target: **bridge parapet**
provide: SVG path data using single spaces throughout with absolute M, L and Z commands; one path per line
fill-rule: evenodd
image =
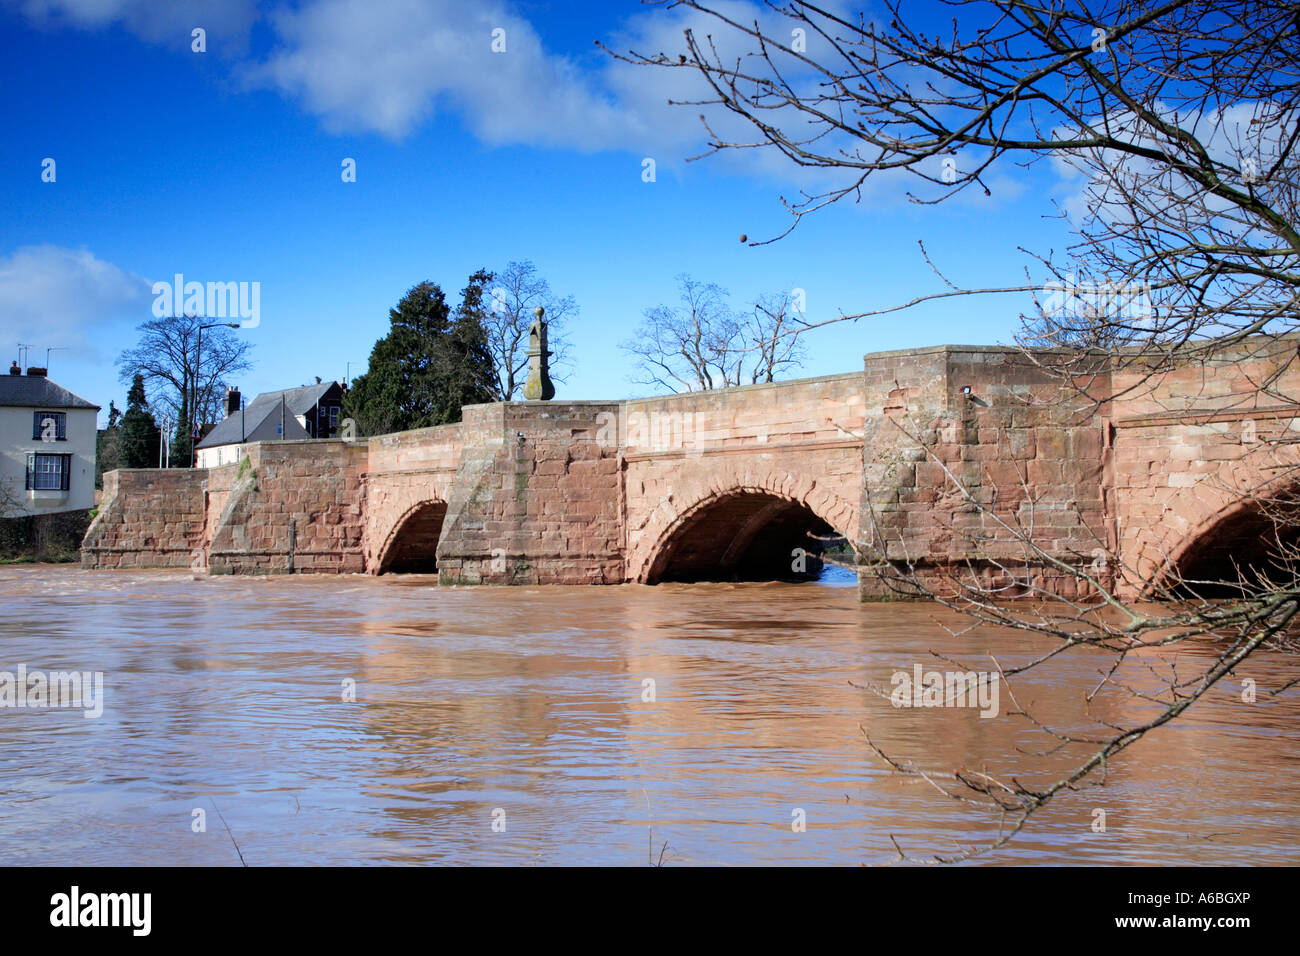
M 461 453 L 463 427 L 461 423 L 450 424 L 381 435 L 358 441 L 367 447 L 367 473 L 371 475 L 390 474 L 428 470 L 455 469 Z
M 783 382 L 631 400 L 622 403 L 618 423 L 618 443 L 629 460 L 649 456 L 698 456 L 745 448 L 763 450 L 758 446 L 814 445 L 820 442 L 860 439 L 865 409 L 860 374 L 853 373 Z

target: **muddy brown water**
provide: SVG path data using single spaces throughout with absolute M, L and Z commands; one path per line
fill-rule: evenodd
M 889 693 L 894 672 L 953 668 L 930 653 L 959 657 L 978 670 L 1021 661 L 1047 645 L 1021 633 L 977 628 L 932 605 L 860 605 L 853 589 L 812 584 L 675 585 L 590 588 L 439 588 L 430 576 L 193 579 L 188 572 L 109 572 L 32 566 L 0 568 L 0 671 L 103 671 L 104 714 L 88 720 L 76 709 L 0 708 L 0 864 L 238 864 L 232 834 L 249 865 L 421 863 L 520 864 L 884 864 L 896 859 L 893 839 L 911 854 L 946 853 L 996 835 L 998 818 L 943 797 L 923 780 L 894 773 L 866 746 L 865 733 L 887 752 L 950 781 L 953 769 L 974 767 L 1041 782 L 1070 755 L 1036 756 L 1051 743 L 1019 716 L 1003 687 L 998 717 L 982 718 L 977 708 L 897 708 L 870 687 Z M 1013 844 L 983 859 L 991 863 L 1300 863 L 1300 754 L 1296 696 L 1271 698 L 1265 691 L 1300 675 L 1294 662 L 1261 655 L 1243 669 L 1261 688 L 1255 704 L 1241 701 L 1241 681 L 1224 682 L 1177 724 L 1154 733 L 1112 764 L 1106 787 L 1067 794 L 1043 812 Z M 1014 681 L 1016 700 L 1040 720 L 1077 730 L 1140 717 L 1144 706 L 1132 696 L 1102 693 L 1087 712 L 1082 699 L 1098 682 L 1099 657 L 1076 653 Z M 1147 660 L 1156 674 L 1173 652 Z M 1182 666 L 1202 650 L 1183 648 Z

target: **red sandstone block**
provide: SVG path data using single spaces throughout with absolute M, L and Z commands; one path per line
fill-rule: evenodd
M 1026 467 L 1029 484 L 1037 489 L 1049 484 L 1060 484 L 1062 480 L 1062 469 L 1059 461 L 1045 460 L 1041 457 L 1027 463 Z
M 965 461 L 990 461 L 1005 460 L 1006 457 L 999 448 L 993 445 L 982 445 L 969 445 L 964 447 L 962 457 Z
M 1065 431 L 1058 428 L 1043 428 L 1038 431 L 1036 438 L 1037 452 L 1038 459 L 1052 459 L 1057 460 L 1071 457 L 1071 451 Z
M 985 463 L 981 471 L 987 482 L 1000 490 L 1005 489 L 1019 489 L 1024 481 L 1024 466 L 1011 462 L 994 461 Z M 1033 463 L 1028 466 L 1032 467 Z
M 1073 430 L 1070 436 L 1070 444 L 1073 457 L 1077 459 L 1095 459 L 1101 457 L 1103 441 L 1101 431 L 1094 427 L 1086 427 Z
M 925 488 L 942 487 L 949 482 L 946 472 L 939 464 L 931 461 L 920 461 L 915 464 L 915 478 L 918 488 Z

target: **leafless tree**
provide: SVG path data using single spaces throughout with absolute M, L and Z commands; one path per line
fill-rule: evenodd
M 223 326 L 203 329 L 200 351 L 199 326 L 211 324 L 211 320 L 189 315 L 153 318 L 139 325 L 140 340 L 134 348 L 124 350 L 116 361 L 121 382 L 129 384 L 137 373 L 143 375 L 151 408 L 169 410 L 172 421 L 182 418 L 192 424 L 219 421 L 225 388 L 232 378 L 252 367 L 248 358 L 252 345 L 239 337 L 235 331 Z
M 521 392 L 527 377 L 528 359 L 528 335 L 536 307 L 544 307 L 548 333 L 548 346 L 553 353 L 550 368 L 552 378 L 563 383 L 566 366 L 571 365 L 570 346 L 565 335 L 567 321 L 577 316 L 579 309 L 572 295 L 561 297 L 553 294 L 547 281 L 539 275 L 532 261 L 512 261 L 494 275 L 483 321 L 498 380 L 498 393 L 502 400 L 512 400 Z
M 796 368 L 803 363 L 806 353 L 803 340 L 798 334 L 805 326 L 798 294 L 792 290 L 762 295 L 753 302 L 749 312 L 742 319 L 740 338 L 744 351 L 755 353 L 749 368 L 750 383 L 772 382 L 776 373 L 787 368 Z
M 746 314 L 732 310 L 727 291 L 714 283 L 702 283 L 683 273 L 676 277 L 680 292 L 680 306 L 661 305 L 647 309 L 634 337 L 620 346 L 635 358 L 641 377 L 635 381 L 676 392 L 707 390 L 773 381 L 778 371 L 799 366 L 804 353 L 797 333 L 805 324 L 792 293 L 778 293 L 760 297 Z
M 671 392 L 705 390 L 739 384 L 729 377 L 728 344 L 736 335 L 738 324 L 727 302 L 727 293 L 716 284 L 699 282 L 682 273 L 678 278 L 681 306 L 659 305 L 646 310 L 643 320 L 634 337 L 620 346 L 636 358 L 641 375 L 637 382 L 666 388 Z
M 943 467 L 951 534 L 966 541 L 978 561 L 934 568 L 867 513 L 859 549 L 869 575 L 896 592 L 939 600 L 981 622 L 1047 634 L 1056 644 L 1035 661 L 1001 671 L 1009 681 L 1061 653 L 1102 650 L 1113 658 L 1101 681 L 1151 705 L 1147 717 L 1089 735 L 1039 724 L 1051 745 L 1079 755 L 1071 771 L 1042 782 L 965 770 L 942 782 L 930 771 L 880 751 L 891 767 L 924 776 L 949 795 L 987 806 L 1006 816 L 1006 827 L 992 844 L 939 857 L 957 860 L 1004 844 L 1057 795 L 1104 779 L 1106 764 L 1152 730 L 1174 720 L 1260 650 L 1298 651 L 1293 618 L 1300 605 L 1295 494 L 1297 459 L 1285 424 L 1300 416 L 1294 373 L 1300 280 L 1300 177 L 1295 148 L 1300 135 L 1300 3 L 1257 0 L 1100 0 L 953 0 L 946 22 L 928 8 L 887 1 L 878 22 L 802 2 L 766 3 L 757 17 L 742 19 L 733 4 L 671 0 L 689 23 L 680 50 L 610 52 L 649 69 L 688 72 L 702 92 L 686 104 L 701 110 L 709 153 L 774 150 L 821 184 L 784 201 L 793 228 L 829 204 L 887 189 L 926 206 L 998 187 L 998 175 L 1062 172 L 1082 184 L 1075 208 L 1058 208 L 1076 237 L 1065 251 L 1027 250 L 1022 279 L 977 289 L 954 283 L 920 250 L 942 285 L 907 302 L 830 317 L 802 328 L 901 312 L 922 302 L 976 295 L 1016 295 L 1035 303 L 1023 313 L 1023 360 L 1058 384 L 1049 411 L 1088 413 L 1119 397 L 1106 384 L 1123 380 L 1129 396 L 1154 395 L 1163 374 L 1196 362 L 1208 372 L 1236 363 L 1263 369 L 1238 408 L 1266 405 L 1283 427 L 1251 448 L 1268 483 L 1242 492 L 1252 535 L 1269 557 L 1232 574 L 1192 580 L 1168 561 L 1157 573 L 1126 564 L 1115 534 L 1098 527 L 1093 557 L 1064 555 L 1052 545 L 1034 502 L 1013 514 L 999 504 L 1013 489 L 977 481 L 945 453 L 933 421 L 899 420 L 917 455 Z M 1123 681 L 1124 666 L 1147 651 L 1206 641 L 1218 652 L 1200 666 L 1180 660 L 1157 696 Z M 1124 599 L 1125 585 L 1141 587 L 1143 602 Z

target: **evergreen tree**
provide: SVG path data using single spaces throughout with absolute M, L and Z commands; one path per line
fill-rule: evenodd
M 390 313 L 390 333 L 375 343 L 367 372 L 355 379 L 344 403 L 344 416 L 355 419 L 360 434 L 371 435 L 424 427 L 459 421 L 461 405 L 494 400 L 492 363 L 486 348 L 486 339 L 479 316 L 483 307 L 483 288 L 492 276 L 481 270 L 472 277 L 454 319 L 442 289 L 429 280 L 412 287 Z
M 158 427 L 148 407 L 142 374 L 135 374 L 129 393 L 127 409 L 121 420 L 118 454 L 118 468 L 154 468 L 158 466 L 161 435 Z
M 183 410 L 179 417 L 171 444 L 169 458 L 171 467 L 189 468 L 193 466 L 194 442 L 191 433 L 191 426 L 188 415 Z
M 102 473 L 122 467 L 119 460 L 121 435 L 120 421 L 123 413 L 115 407 L 115 403 L 110 400 L 109 417 L 107 427 L 97 432 L 96 447 L 95 489 L 102 489 Z
M 437 351 L 436 374 L 439 389 L 434 401 L 441 421 L 460 421 L 462 406 L 497 400 L 497 376 L 485 326 L 488 304 L 486 293 L 487 286 L 494 278 L 492 273 L 480 269 L 471 276 L 451 326 Z

